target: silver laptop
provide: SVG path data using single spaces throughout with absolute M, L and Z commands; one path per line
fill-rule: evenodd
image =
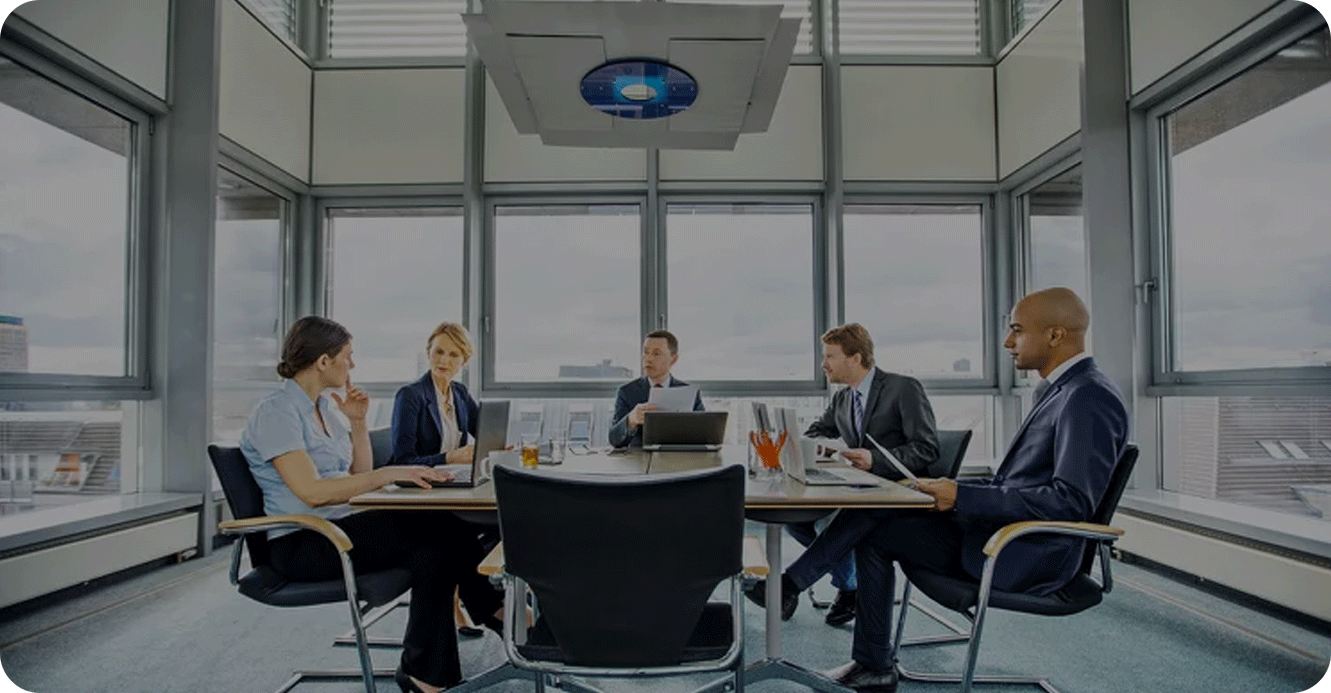
M 436 469 L 449 472 L 454 478 L 449 482 L 431 482 L 432 487 L 441 488 L 473 487 L 477 485 L 481 463 L 493 452 L 504 449 L 507 443 L 510 404 L 509 400 L 484 400 L 479 403 L 477 431 L 472 462 L 466 464 L 436 465 Z M 399 486 L 412 487 L 416 485 L 410 482 L 398 482 Z
M 798 428 L 795 410 L 788 408 L 777 408 L 775 415 L 778 431 L 786 430 L 788 444 L 783 446 L 781 454 L 783 467 L 792 478 L 807 485 L 876 486 L 881 485 L 882 479 L 868 472 L 845 465 L 830 469 L 821 468 L 815 465 L 812 459 L 806 461 L 801 443 L 801 433 Z
M 728 411 L 701 411 L 679 412 L 649 411 L 643 414 L 643 449 L 647 451 L 718 451 L 724 441 Z

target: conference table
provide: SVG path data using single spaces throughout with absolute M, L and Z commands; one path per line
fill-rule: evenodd
M 876 486 L 808 486 L 785 475 L 748 474 L 745 493 L 745 517 L 765 524 L 765 545 L 769 576 L 766 582 L 765 659 L 746 667 L 745 684 L 774 678 L 793 681 L 829 693 L 842 693 L 848 689 L 782 658 L 780 607 L 781 525 L 813 521 L 836 510 L 848 508 L 925 508 L 933 506 L 933 498 L 895 482 L 883 480 Z M 570 451 L 561 465 L 540 465 L 539 470 L 554 474 L 619 475 L 663 474 L 686 472 L 728 465 L 749 465 L 746 445 L 727 445 L 717 452 L 647 452 L 639 449 Z M 492 482 L 485 481 L 473 487 L 422 489 L 391 486 L 351 498 L 351 506 L 362 509 L 447 510 L 473 521 L 495 523 L 497 508 Z M 480 688 L 508 678 L 532 678 L 499 668 L 468 681 L 460 691 Z

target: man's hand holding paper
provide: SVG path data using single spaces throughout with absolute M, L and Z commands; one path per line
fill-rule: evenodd
M 693 411 L 694 403 L 698 396 L 699 387 L 690 385 L 677 387 L 655 387 L 650 389 L 648 403 L 654 406 L 654 411 L 680 412 Z

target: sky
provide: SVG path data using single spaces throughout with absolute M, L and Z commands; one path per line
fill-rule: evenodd
M 1187 370 L 1299 364 L 1331 359 L 1331 211 L 1324 203 L 1331 164 L 1331 87 L 1327 84 L 1172 157 L 1179 362 Z M 31 370 L 43 372 L 117 374 L 123 367 L 128 166 L 123 157 L 0 104 L 0 164 L 0 314 L 21 316 L 29 327 Z M 685 379 L 806 380 L 814 376 L 819 348 L 813 326 L 812 206 L 791 203 L 772 213 L 735 214 L 727 207 L 672 206 L 666 218 L 665 293 L 669 325 L 683 342 L 677 373 Z M 495 371 L 501 381 L 554 379 L 561 365 L 593 366 L 604 360 L 637 372 L 641 333 L 640 211 L 635 204 L 580 214 L 537 216 L 500 208 L 495 223 L 494 317 Z M 851 207 L 844 217 L 845 318 L 865 324 L 876 339 L 878 362 L 886 368 L 927 378 L 979 373 L 983 366 L 981 226 L 978 208 L 925 208 L 926 213 L 877 214 Z M 337 218 L 332 225 L 328 296 L 332 315 L 353 330 L 360 381 L 404 382 L 420 374 L 424 338 L 438 321 L 462 319 L 462 219 L 452 213 L 428 217 Z M 217 249 L 216 328 L 219 364 L 265 369 L 275 357 L 281 289 L 277 219 L 219 222 Z M 1076 217 L 1043 217 L 1034 222 L 1036 278 L 1053 282 L 1077 282 L 1084 265 Z

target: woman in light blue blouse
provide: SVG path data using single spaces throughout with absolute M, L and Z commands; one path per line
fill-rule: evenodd
M 352 344 L 348 330 L 326 317 L 307 316 L 294 323 L 285 338 L 278 372 L 284 379 L 283 386 L 259 403 L 241 436 L 240 446 L 264 498 L 266 514 L 314 514 L 329 519 L 347 534 L 354 544 L 349 554 L 356 572 L 370 572 L 403 566 L 412 572 L 412 596 L 401 661 L 395 678 L 404 693 L 435 693 L 462 681 L 451 598 L 458 584 L 486 579 L 475 571 L 483 555 L 474 530 L 450 513 L 395 511 L 350 512 L 349 498 L 401 480 L 428 488 L 431 480 L 448 481 L 449 474 L 423 466 L 392 465 L 373 470 L 367 424 L 368 396 L 350 383 Z M 302 581 L 341 579 L 338 556 L 330 543 L 311 530 L 274 530 L 270 535 L 271 567 L 285 578 Z M 492 589 L 473 591 L 493 601 L 485 605 L 468 604 L 469 612 L 489 615 L 485 622 L 500 623 L 502 594 Z M 345 388 L 345 395 L 324 394 L 324 390 Z

